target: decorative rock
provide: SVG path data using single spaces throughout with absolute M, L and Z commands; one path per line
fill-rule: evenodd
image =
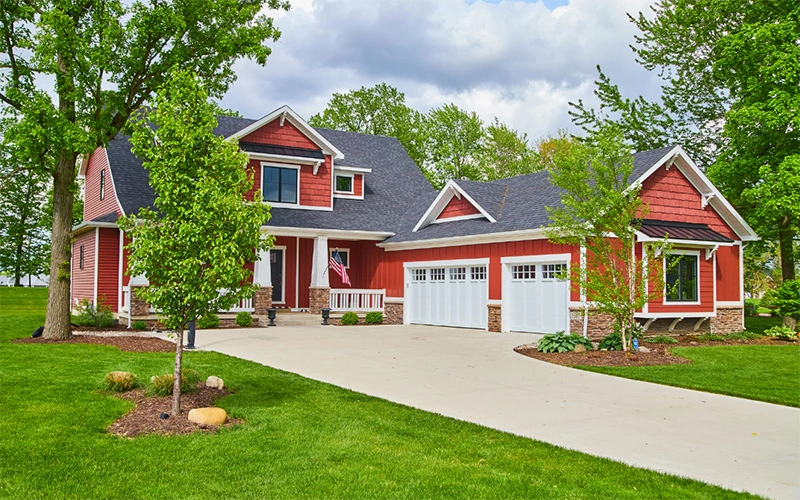
M 199 425 L 216 426 L 224 424 L 227 419 L 227 414 L 224 409 L 213 407 L 207 407 L 203 408 L 198 408 L 190 410 L 188 416 L 188 420 Z
M 574 351 L 574 352 L 578 353 L 582 353 L 587 351 L 586 347 L 580 344 L 579 344 L 575 346 Z
M 222 389 L 224 388 L 224 383 L 222 379 L 218 377 L 214 376 L 209 376 L 206 381 L 206 386 L 211 388 Z
M 648 353 L 652 351 L 648 348 L 643 346 L 641 346 L 638 348 L 638 352 L 644 353 Z

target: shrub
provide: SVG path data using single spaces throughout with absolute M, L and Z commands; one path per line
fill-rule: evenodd
M 800 319 L 800 279 L 784 281 L 775 291 L 774 296 L 774 303 L 780 316 L 795 318 L 796 320 Z
M 242 311 L 237 314 L 235 321 L 238 326 L 245 327 L 251 326 L 253 319 L 251 314 L 244 311 Z
M 219 327 L 220 323 L 220 319 L 215 313 L 210 313 L 202 317 L 197 320 L 197 328 L 202 329 L 206 329 L 215 328 Z
M 740 332 L 735 332 L 727 334 L 723 336 L 725 339 L 732 340 L 750 340 L 757 339 L 762 337 L 762 335 L 754 332 L 742 331 Z
M 100 302 L 96 305 L 84 298 L 78 305 L 78 314 L 72 316 L 72 322 L 79 326 L 90 326 L 100 328 L 105 328 L 113 325 L 115 321 L 111 309 Z
M 750 299 L 746 299 L 744 305 L 744 312 L 746 316 L 755 316 L 757 315 L 758 305 Z
M 152 392 L 159 396 L 167 396 L 172 395 L 174 379 L 174 374 L 167 374 L 165 375 L 155 376 L 151 378 Z M 196 370 L 190 369 L 183 369 L 181 375 L 181 393 L 193 392 L 197 389 L 197 385 L 200 379 L 199 374 Z
M 707 334 L 702 334 L 695 337 L 696 340 L 701 341 L 721 342 L 726 340 L 724 336 L 717 334 L 709 333 L 705 333 Z
M 105 390 L 113 392 L 126 392 L 135 389 L 141 385 L 135 373 L 116 371 L 108 373 L 105 377 L 103 383 Z
M 777 338 L 783 340 L 796 340 L 798 337 L 798 333 L 791 328 L 781 325 L 777 325 L 779 326 L 774 326 L 764 331 L 764 335 Z
M 132 329 L 137 330 L 139 331 L 144 330 L 148 327 L 145 321 L 141 320 L 137 320 L 131 323 L 131 325 Z
M 378 311 L 373 312 L 366 313 L 365 319 L 366 324 L 383 324 L 383 314 Z
M 347 312 L 342 315 L 340 322 L 341 325 L 353 325 L 358 323 L 358 315 L 354 312 Z
M 588 350 L 592 350 L 594 347 L 588 339 L 578 335 L 567 335 L 562 332 L 545 335 L 537 342 L 537 350 L 544 353 L 557 352 L 569 352 L 573 351 L 577 345 L 583 345 Z
M 658 335 L 644 339 L 644 341 L 649 343 L 656 344 L 676 344 L 678 343 L 676 339 L 670 336 L 664 335 Z
M 613 350 L 623 350 L 622 339 L 620 333 L 611 333 L 603 338 L 599 344 L 598 349 L 605 349 L 610 351 Z

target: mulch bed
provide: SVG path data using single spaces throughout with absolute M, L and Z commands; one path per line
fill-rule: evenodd
M 647 366 L 681 364 L 690 364 L 691 360 L 672 354 L 671 349 L 677 347 L 721 346 L 732 345 L 787 345 L 793 342 L 767 337 L 762 337 L 750 340 L 699 341 L 696 336 L 676 336 L 677 344 L 654 344 L 643 342 L 639 345 L 649 348 L 650 352 L 597 351 L 554 353 L 539 353 L 534 346 L 528 345 L 519 346 L 513 350 L 518 353 L 539 360 L 565 366 Z
M 195 408 L 212 407 L 215 401 L 229 393 L 227 389 L 219 389 L 208 387 L 203 383 L 199 383 L 197 392 L 181 394 L 181 414 L 176 417 L 170 415 L 167 419 L 161 420 L 159 416 L 163 413 L 170 414 L 172 405 L 172 396 L 146 396 L 142 389 L 121 393 L 115 396 L 132 402 L 136 405 L 134 409 L 116 421 L 108 428 L 108 432 L 123 437 L 131 438 L 146 434 L 181 435 L 196 432 L 214 433 L 218 430 L 218 426 L 202 426 L 188 421 L 188 414 L 190 410 Z M 228 427 L 243 423 L 243 420 L 229 418 L 223 427 Z
M 62 340 L 55 340 L 45 339 L 41 337 L 35 338 L 30 337 L 18 339 L 12 342 L 17 343 L 50 344 L 60 344 L 83 343 L 115 346 L 122 351 L 135 352 L 174 352 L 176 347 L 174 343 L 158 338 L 143 336 L 103 336 L 80 334 L 75 334 L 70 339 Z

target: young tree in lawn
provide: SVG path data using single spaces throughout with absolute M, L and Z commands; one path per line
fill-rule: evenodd
M 195 71 L 207 82 L 209 90 L 215 97 L 221 96 L 235 77 L 232 66 L 238 58 L 249 57 L 264 65 L 270 52 L 267 42 L 276 40 L 280 33 L 262 12 L 264 8 L 289 9 L 285 0 L 209 0 L 204 2 L 95 0 L 53 2 L 45 0 L 3 0 L 0 15 L 0 112 L 18 117 L 13 130 L 7 131 L 26 154 L 21 165 L 38 169 L 52 179 L 53 199 L 49 292 L 43 337 L 48 338 L 66 338 L 70 336 L 70 240 L 77 159 L 108 143 L 126 123 L 130 115 L 144 104 L 164 81 L 171 68 L 177 66 Z M 47 151 L 54 160 L 42 164 L 37 161 Z M 42 88 L 47 82 L 54 82 L 51 89 Z
M 156 211 L 146 208 L 121 220 L 119 225 L 131 235 L 129 270 L 130 275 L 144 274 L 151 285 L 139 291 L 140 296 L 154 307 L 164 319 L 167 327 L 177 331 L 172 414 L 180 414 L 180 387 L 183 332 L 190 320 L 221 310 L 227 310 L 240 299 L 252 296 L 255 288 L 245 264 L 254 261 L 261 250 L 269 247 L 270 239 L 262 237 L 261 228 L 269 219 L 268 205 L 260 203 L 246 203 L 244 195 L 253 185 L 253 176 L 246 168 L 248 157 L 235 144 L 213 134 L 219 108 L 208 100 L 209 90 L 189 71 L 176 71 L 159 91 L 149 112 L 133 118 L 132 151 L 142 159 L 156 196 L 155 203 Z
M 628 350 L 632 337 L 638 330 L 634 317 L 635 313 L 654 296 L 659 295 L 659 287 L 655 286 L 653 292 L 648 292 L 648 281 L 642 278 L 649 275 L 651 286 L 663 281 L 661 262 L 656 256 L 667 248 L 666 242 L 645 245 L 646 259 L 636 258 L 636 232 L 648 210 L 639 195 L 639 186 L 631 186 L 629 180 L 633 167 L 631 150 L 626 144 L 619 128 L 610 124 L 600 128 L 584 142 L 572 142 L 568 148 L 555 148 L 552 153 L 550 171 L 551 183 L 562 190 L 560 207 L 547 209 L 551 222 L 546 231 L 548 238 L 555 243 L 584 246 L 587 261 L 572 271 L 571 281 L 587 298 L 593 313 L 609 314 L 622 337 L 624 350 Z

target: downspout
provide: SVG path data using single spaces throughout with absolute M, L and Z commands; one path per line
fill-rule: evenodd
M 586 294 L 585 280 L 586 278 L 586 248 L 585 243 L 580 246 L 580 258 L 581 288 L 580 292 L 581 296 L 581 300 L 583 307 L 583 337 L 588 339 L 588 306 Z

